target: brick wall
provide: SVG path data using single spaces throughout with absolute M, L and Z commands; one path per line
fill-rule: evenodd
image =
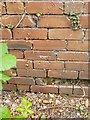
M 47 2 L 43 1 L 45 2 L 0 2 L 0 7 L 1 5 L 2 9 L 0 9 L 2 15 L 1 17 L 2 33 L 1 38 L 1 42 L 4 42 L 8 43 L 9 48 L 9 52 L 17 57 L 17 64 L 16 68 L 6 72 L 8 75 L 12 76 L 12 79 L 7 83 L 3 85 L 5 90 L 25 90 L 35 92 L 47 92 L 45 93 L 52 92 L 57 93 L 59 92 L 59 88 L 55 85 L 55 80 L 81 80 L 90 80 L 90 76 L 88 74 L 90 70 L 89 67 L 90 66 L 89 59 L 89 55 L 88 51 L 90 51 L 89 42 L 90 24 L 88 23 L 90 16 L 88 15 L 90 12 L 88 8 L 90 3 L 86 2 Z M 78 30 L 74 31 L 71 26 L 71 22 L 68 18 L 66 14 L 67 14 L 71 11 L 77 13 L 79 17 L 80 21 L 81 28 Z

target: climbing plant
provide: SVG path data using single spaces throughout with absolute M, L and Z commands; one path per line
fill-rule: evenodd
M 77 14 L 73 12 L 71 12 L 68 14 L 68 18 L 71 20 L 72 24 L 72 29 L 75 30 L 80 29 L 80 22 L 79 18 Z
M 2 87 L 2 83 L 7 81 L 10 80 L 10 79 L 11 78 L 3 73 L 7 70 L 11 70 L 10 69 L 16 66 L 16 57 L 14 55 L 8 54 L 8 47 L 6 43 L 0 43 L 0 90 L 4 89 Z

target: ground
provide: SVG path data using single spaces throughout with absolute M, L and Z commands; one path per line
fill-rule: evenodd
M 80 97 L 82 98 L 71 97 L 67 95 L 53 94 L 48 94 L 38 93 L 38 94 L 22 91 L 24 92 L 14 92 L 16 91 L 8 92 L 4 91 L 1 93 L 1 97 L 2 99 L 0 101 L 1 104 L 9 107 L 12 115 L 16 115 L 21 113 L 19 113 L 14 109 L 18 106 L 21 106 L 21 101 L 23 97 L 25 97 L 30 101 L 31 101 L 33 105 L 32 105 L 31 109 L 34 111 L 34 115 L 32 116 L 31 116 L 33 118 L 40 118 L 42 114 L 46 114 L 44 115 L 48 118 L 55 118 L 53 119 L 58 118 L 88 118 L 90 116 L 89 109 L 90 106 L 88 98 Z M 30 115 L 29 117 L 28 115 L 28 118 L 30 118 Z M 78 109 L 79 108 L 81 109 Z

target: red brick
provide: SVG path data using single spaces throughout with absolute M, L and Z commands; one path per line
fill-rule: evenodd
M 25 56 L 26 59 L 35 60 L 56 60 L 56 56 L 54 52 L 46 51 L 26 51 L 24 52 Z
M 50 40 L 35 40 L 37 41 L 33 41 L 33 44 L 34 50 L 61 50 L 66 48 L 66 43 L 67 45 L 66 41 L 62 40 L 54 40 L 56 41 L 52 40 L 54 41 Z
M 90 15 L 90 8 L 89 10 L 90 6 L 90 2 L 84 2 L 84 13 L 88 14 L 89 13 Z
M 70 27 L 70 22 L 67 18 L 66 16 L 58 16 L 52 15 L 54 16 L 50 15 L 46 16 L 48 15 L 40 17 L 40 19 L 37 24 L 39 28 L 40 27 L 44 27 L 49 28 L 58 27 L 56 28 L 63 27 Z
M 69 79 L 77 79 L 78 75 L 78 72 L 77 71 L 73 71 L 63 70 L 49 70 L 48 73 L 48 77 L 58 78 Z
M 47 30 L 45 29 L 37 29 L 23 28 L 25 29 L 21 28 L 23 29 L 19 28 L 17 28 L 13 30 L 14 38 L 21 39 L 19 38 L 24 39 L 47 39 Z
M 9 82 L 9 83 L 14 84 L 20 84 L 33 85 L 35 84 L 34 78 L 28 77 L 13 77 Z
M 86 15 L 84 16 L 80 16 L 80 22 L 81 28 L 90 28 L 89 19 L 90 21 L 90 16 Z
M 32 2 L 26 2 L 26 9 L 27 13 L 36 13 L 49 14 L 62 14 L 63 12 L 64 11 L 59 8 L 63 8 L 63 4 L 60 2 L 54 2 L 56 1 L 52 2 L 46 2 L 48 1 L 44 2 L 46 1 L 39 2 L 41 1 L 35 2 L 36 1 Z
M 17 89 L 16 90 L 16 85 L 10 84 L 8 84 L 4 83 L 3 86 L 3 90 L 8 91 L 14 91 L 12 90 L 16 91 Z
M 2 34 L 1 38 L 4 39 L 11 39 L 12 37 L 12 35 L 10 29 L 3 28 L 1 32 L 3 32 L 0 34 Z
M 90 30 L 89 28 L 86 32 L 85 37 L 86 40 L 90 40 Z
M 20 59 L 24 57 L 23 54 L 23 52 L 19 50 L 9 50 L 9 53 L 16 56 L 19 60 Z
M 5 26 L 9 25 L 9 24 L 13 26 L 14 27 L 19 21 L 19 16 L 15 15 L 17 16 L 13 15 L 12 16 L 10 15 L 3 15 L 1 19 L 2 21 L 2 25 Z
M 81 30 L 74 31 L 70 29 L 50 29 L 49 32 L 49 39 L 82 39 L 83 37 L 83 31 Z
M 64 62 L 54 61 L 35 61 L 34 64 L 34 68 L 39 69 L 63 69 L 64 67 Z
M 68 41 L 67 49 L 69 50 L 78 51 L 89 51 L 90 49 L 88 46 L 90 42 L 88 41 L 83 41 L 85 42 L 79 41 Z
M 57 59 L 60 60 L 65 60 L 69 61 L 67 60 L 80 61 L 88 61 L 88 53 L 84 52 L 79 53 L 81 52 L 59 52 L 57 56 Z
M 21 59 L 17 59 L 17 68 L 21 68 L 19 69 L 23 68 L 21 69 L 28 68 L 33 68 L 32 63 L 32 61 Z
M 16 69 L 12 69 L 5 71 L 5 74 L 12 77 L 18 76 L 17 75 Z
M 46 77 L 46 73 L 45 70 L 31 69 L 17 69 L 17 72 L 18 76 L 22 77 L 26 76 L 35 77 Z
M 24 4 L 21 2 L 6 2 L 7 9 L 7 13 L 10 14 L 23 14 L 24 12 Z
M 6 11 L 4 2 L 0 2 L 0 14 L 6 14 Z
M 22 16 L 21 15 L 17 16 L 19 15 L 11 15 L 13 16 L 9 15 L 3 15 L 1 19 L 2 21 L 2 25 L 5 26 L 9 25 L 9 24 L 13 26 L 14 28 L 16 26 L 21 19 Z M 31 16 L 26 15 L 23 19 L 18 26 L 19 27 L 25 26 L 34 27 L 35 25 L 35 24 L 32 18 L 31 17 Z
M 72 62 L 74 61 L 70 62 L 66 61 L 65 64 L 66 71 L 67 70 L 79 70 L 77 71 L 87 70 L 87 72 L 90 68 L 88 67 L 90 66 L 90 62 Z
M 19 40 L 8 40 L 7 42 L 10 50 L 11 49 L 24 49 L 22 50 L 27 49 L 29 50 L 32 49 L 32 42 L 31 41 Z
M 90 70 L 88 71 L 82 71 L 80 72 L 79 79 L 85 79 L 90 80 Z
M 83 9 L 84 5 L 83 2 L 79 1 L 81 2 L 75 2 L 67 1 L 69 2 L 65 2 L 65 13 L 70 13 L 71 11 L 77 13 L 83 13 L 84 10 Z
M 51 85 L 45 86 L 34 85 L 32 86 L 31 87 L 31 92 L 33 92 L 40 93 L 38 92 L 43 93 L 58 93 L 58 88 L 54 86 L 49 86 Z
M 73 86 L 65 86 L 61 85 L 60 87 L 59 85 L 59 94 L 65 94 L 72 95 L 72 92 Z
M 89 88 L 85 86 L 82 86 L 82 89 L 80 86 L 76 86 L 75 84 L 74 88 L 74 92 L 73 90 L 74 95 L 77 95 L 75 96 L 80 95 L 84 95 L 83 90 L 83 88 L 85 92 L 85 96 L 88 96 Z
M 23 91 L 29 91 L 29 85 L 17 85 L 17 89 Z

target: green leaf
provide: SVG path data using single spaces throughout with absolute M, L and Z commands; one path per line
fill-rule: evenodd
M 34 113 L 34 111 L 32 110 L 27 110 L 27 112 L 31 115 L 35 114 Z
M 21 104 L 24 106 L 27 106 L 28 100 L 26 98 L 22 98 Z
M 0 71 L 3 71 L 8 70 L 16 66 L 16 57 L 10 54 L 6 54 L 1 57 L 0 58 Z
M 4 55 L 4 54 L 8 53 L 8 47 L 6 43 L 0 43 L 0 56 Z
M 26 119 L 28 116 L 28 115 L 27 111 L 25 111 L 24 110 L 23 115 Z
M 22 113 L 25 109 L 20 107 L 17 107 L 16 109 L 17 111 Z
M 0 82 L 0 91 L 2 91 L 3 87 L 2 86 L 2 82 Z
M 83 106 L 80 106 L 79 109 L 80 113 L 81 112 L 84 110 Z
M 25 117 L 23 115 L 19 115 L 19 116 L 14 116 L 12 120 L 26 120 Z M 19 119 L 19 118 L 21 118 Z M 18 118 L 18 119 L 17 118 Z M 22 118 L 22 119 L 21 119 Z
M 27 107 L 28 108 L 32 106 L 32 102 L 28 102 Z
M 41 120 L 46 120 L 46 116 L 44 114 L 41 116 Z
M 10 77 L 1 72 L 0 73 L 0 82 L 5 82 L 11 79 Z
M 0 106 L 0 117 L 3 118 L 10 118 L 10 112 L 9 108 L 8 108 L 5 106 Z

